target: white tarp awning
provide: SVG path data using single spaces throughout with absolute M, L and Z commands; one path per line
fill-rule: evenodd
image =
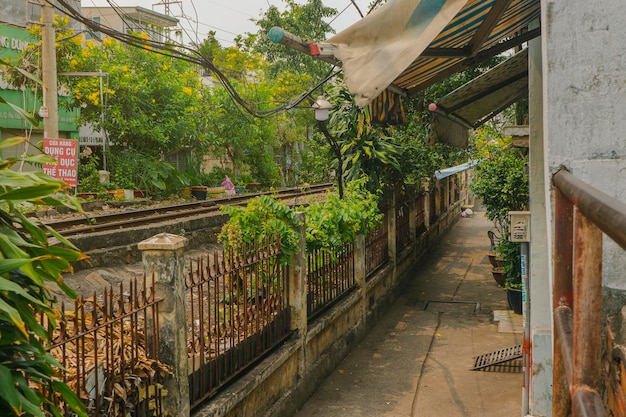
M 388 2 L 361 20 L 326 41 L 335 45 L 334 55 L 342 62 L 345 82 L 355 97 L 357 104 L 362 107 L 366 105 L 383 92 L 428 46 L 440 33 L 463 7 L 468 0 L 389 0 Z

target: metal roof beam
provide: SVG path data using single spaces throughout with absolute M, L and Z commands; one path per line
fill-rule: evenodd
M 453 65 L 445 70 L 438 73 L 424 82 L 406 90 L 409 95 L 413 95 L 438 82 L 454 74 L 501 53 L 541 35 L 541 28 L 536 28 L 497 44 L 490 48 L 480 52 L 476 56 L 466 58 Z
M 501 18 L 508 8 L 512 0 L 496 0 L 488 14 L 476 32 L 474 36 L 467 46 L 470 52 L 469 56 L 474 56 L 478 53 Z

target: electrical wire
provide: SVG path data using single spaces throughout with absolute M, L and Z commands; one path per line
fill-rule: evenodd
M 187 46 L 147 39 L 131 34 L 122 33 L 102 24 L 85 17 L 65 0 L 59 0 L 55 2 L 51 0 L 45 0 L 48 4 L 84 25 L 92 31 L 100 32 L 125 44 L 198 65 L 212 72 L 225 89 L 229 96 L 249 114 L 254 117 L 261 118 L 267 118 L 280 112 L 295 108 L 302 102 L 308 99 L 312 102 L 314 100 L 311 94 L 322 86 L 332 78 L 341 72 L 341 69 L 331 73 L 310 90 L 303 93 L 292 101 L 270 109 L 260 110 L 258 105 L 241 97 L 223 72 L 215 66 L 210 58 L 202 54 L 199 50 Z M 111 4 L 114 0 L 108 0 Z

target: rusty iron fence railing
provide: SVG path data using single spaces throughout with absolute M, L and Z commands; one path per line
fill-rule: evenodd
M 370 231 L 365 238 L 365 269 L 366 279 L 370 278 L 374 272 L 384 265 L 389 261 L 388 244 L 388 211 L 384 211 L 380 227 Z
M 553 404 L 552 416 L 556 417 L 575 416 L 601 417 L 606 415 L 599 390 L 601 386 L 602 318 L 602 239 L 604 233 L 619 245 L 622 249 L 626 250 L 626 205 L 578 179 L 563 168 L 552 177 L 555 189 L 554 283 L 553 293 L 555 338 L 554 349 Z
M 415 195 L 415 199 L 416 217 L 415 221 L 416 227 L 416 237 L 420 235 L 426 231 L 425 212 L 425 208 L 426 194 L 423 192 L 417 192 Z
M 85 405 L 89 416 L 135 417 L 161 416 L 162 397 L 167 394 L 162 390 L 161 378 L 169 372 L 168 367 L 159 362 L 158 351 L 159 332 L 158 311 L 159 299 L 154 298 L 154 282 L 147 288 L 145 277 L 141 288 L 135 278 L 127 289 L 120 285 L 119 293 L 114 294 L 111 287 L 102 295 L 74 300 L 74 310 L 70 311 L 60 306 L 65 318 L 57 322 L 57 327 L 53 332 L 44 315 L 42 322 L 48 326 L 52 342 L 47 350 L 65 369 L 58 377 L 76 392 Z M 57 406 L 59 412 L 64 415 L 73 415 L 61 401 Z M 58 403 L 61 399 L 54 393 L 48 393 L 53 401 Z
M 210 256 L 202 257 L 191 262 L 186 280 L 188 333 L 190 372 L 190 401 L 192 408 L 214 395 L 226 384 L 244 372 L 289 336 L 288 268 L 280 263 L 280 242 L 276 239 L 266 241 L 261 245 L 243 246 L 241 253 L 216 251 Z
M 336 251 L 332 251 L 325 249 L 317 249 L 307 255 L 307 317 L 309 321 L 314 319 L 355 287 L 354 264 L 354 245 L 350 244 L 345 246 L 340 250 Z
M 409 194 L 405 193 L 397 193 L 398 198 L 397 198 L 395 206 L 396 226 L 396 249 L 399 253 L 411 243 L 410 223 L 410 215 L 411 211 Z

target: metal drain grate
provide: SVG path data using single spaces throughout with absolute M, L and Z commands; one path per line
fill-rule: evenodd
M 488 367 L 521 358 L 522 356 L 522 345 L 516 345 L 507 348 L 492 352 L 481 355 L 474 358 L 474 366 L 470 370 L 481 370 Z
M 471 312 L 476 313 L 480 312 L 480 302 L 470 301 L 448 300 L 429 300 L 425 302 L 423 309 L 424 311 L 429 310 L 431 306 L 437 306 L 439 312 L 449 312 L 452 308 L 452 311 L 468 307 L 467 311 L 468 310 L 474 310 Z M 445 308 L 446 305 L 450 307 L 450 308 Z

